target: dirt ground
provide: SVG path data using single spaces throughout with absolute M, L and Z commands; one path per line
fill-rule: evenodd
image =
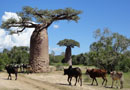
M 7 80 L 7 78 L 8 74 L 5 72 L 1 72 L 0 75 L 0 90 L 114 90 L 110 88 L 106 88 L 100 85 L 98 86 L 91 86 L 90 83 L 87 83 L 83 82 L 83 86 L 80 86 L 78 82 L 76 87 L 75 85 L 74 87 L 74 81 L 76 80 L 72 79 L 72 86 L 69 86 L 67 80 L 67 76 L 64 76 L 62 71 L 54 71 L 56 72 L 46 73 L 30 74 L 18 74 L 18 80 L 14 80 L 15 78 L 13 74 L 12 76 L 12 80 Z M 127 89 L 122 89 L 125 90 L 129 90 Z

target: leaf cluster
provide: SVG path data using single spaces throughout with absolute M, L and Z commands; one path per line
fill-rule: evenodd
M 68 20 L 68 21 L 72 20 L 77 22 L 79 20 L 79 16 L 78 16 L 81 12 L 81 11 L 70 8 L 61 9 L 53 10 L 44 10 L 36 8 L 33 8 L 29 6 L 24 6 L 26 7 L 23 7 L 22 11 L 18 12 L 17 13 L 17 14 L 19 18 L 19 20 L 14 19 L 16 18 L 11 18 L 6 21 L 3 21 L 1 27 L 7 29 L 9 29 L 11 27 L 20 27 L 24 29 L 27 28 L 36 28 L 36 25 L 41 24 L 45 27 L 47 27 L 53 23 L 54 21 L 63 20 Z M 33 23 L 34 22 L 36 23 Z
M 2 70 L 3 69 L 5 65 L 10 64 L 21 64 L 25 63 L 23 64 L 29 63 L 29 48 L 24 46 L 17 47 L 15 46 L 10 50 L 4 49 L 3 52 L 0 53 L 0 70 Z
M 130 39 L 129 39 L 126 37 L 117 33 L 110 33 L 110 31 L 104 31 L 102 34 L 99 30 L 95 33 L 97 38 L 97 35 L 99 39 L 97 39 L 99 40 L 95 42 L 90 45 L 90 54 L 91 52 L 90 56 L 94 63 L 94 65 L 100 68 L 103 68 L 108 70 L 109 71 L 117 69 L 117 70 L 121 70 L 120 65 L 121 62 L 123 62 L 123 58 L 125 58 L 124 55 L 125 52 L 129 50 L 128 49 L 130 46 Z
M 74 46 L 80 47 L 79 41 L 78 43 L 77 41 L 70 39 L 65 39 L 60 41 L 56 44 L 60 46 L 64 46 L 69 47 L 67 46 L 74 48 Z

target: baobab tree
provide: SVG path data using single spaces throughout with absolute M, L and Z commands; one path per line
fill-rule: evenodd
M 80 47 L 79 41 L 78 43 L 77 41 L 70 39 L 66 39 L 59 41 L 57 44 L 57 45 L 62 46 L 66 46 L 65 55 L 65 59 L 64 57 L 65 62 L 66 62 L 70 65 L 68 66 L 72 66 L 72 60 L 71 56 L 72 56 L 71 48 L 74 48 L 74 46 Z
M 72 8 L 61 9 L 53 10 L 44 10 L 36 8 L 28 7 L 30 6 L 24 6 L 21 12 L 17 12 L 17 14 L 19 18 L 19 20 L 14 19 L 16 18 L 11 18 L 6 21 L 3 21 L 1 27 L 8 30 L 12 27 L 19 27 L 19 30 L 11 31 L 11 33 L 19 33 L 23 31 L 27 28 L 34 28 L 34 30 L 31 36 L 30 43 L 30 58 L 29 62 L 32 67 L 34 72 L 48 72 L 49 68 L 49 62 L 48 45 L 48 35 L 47 30 L 48 28 L 53 22 L 61 20 L 65 20 L 72 21 L 70 20 L 77 22 L 79 20 L 79 16 L 78 16 L 81 12 L 82 11 L 72 9 Z

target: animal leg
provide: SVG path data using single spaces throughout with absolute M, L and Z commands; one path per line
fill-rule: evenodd
M 121 84 L 120 89 L 124 88 L 123 87 L 123 82 L 124 81 L 120 80 L 120 86 Z
M 107 84 L 107 78 L 105 76 L 105 82 L 106 80 L 105 86 L 106 88 Z
M 91 85 L 93 85 L 94 79 L 95 78 L 91 78 L 93 79 Z
M 10 74 L 9 74 L 7 79 L 9 80 Z
M 70 81 L 69 80 L 70 78 L 69 75 L 67 80 L 70 86 Z
M 112 83 L 111 88 L 113 88 L 114 80 L 112 80 Z
M 11 74 L 8 76 L 10 76 L 10 80 L 12 80 Z
M 15 78 L 16 76 L 15 80 L 17 80 L 17 73 L 15 73 Z
M 76 79 L 75 86 L 76 86 L 77 81 L 77 77 L 74 78 Z
M 71 84 L 72 76 L 71 78 L 70 76 L 70 86 Z
M 83 77 L 79 76 L 80 82 L 80 86 L 82 86 L 82 78 Z
M 98 83 L 95 77 L 96 84 L 98 87 Z
M 107 84 L 107 78 L 106 77 L 102 77 L 103 79 L 102 85 L 103 85 L 105 81 L 105 87 Z
M 105 79 L 102 77 L 103 80 L 102 85 L 104 84 Z
M 67 80 L 69 84 L 70 86 L 71 84 L 72 77 L 69 77 L 69 75 Z
M 118 80 L 116 80 L 116 88 L 118 88 Z

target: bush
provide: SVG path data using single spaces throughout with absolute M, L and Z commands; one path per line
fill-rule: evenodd
M 4 68 L 5 64 L 3 60 L 1 58 L 0 61 L 0 70 L 1 72 Z
M 121 62 L 120 63 L 120 69 L 124 72 L 129 72 L 130 70 L 130 59 L 128 58 L 126 59 Z

